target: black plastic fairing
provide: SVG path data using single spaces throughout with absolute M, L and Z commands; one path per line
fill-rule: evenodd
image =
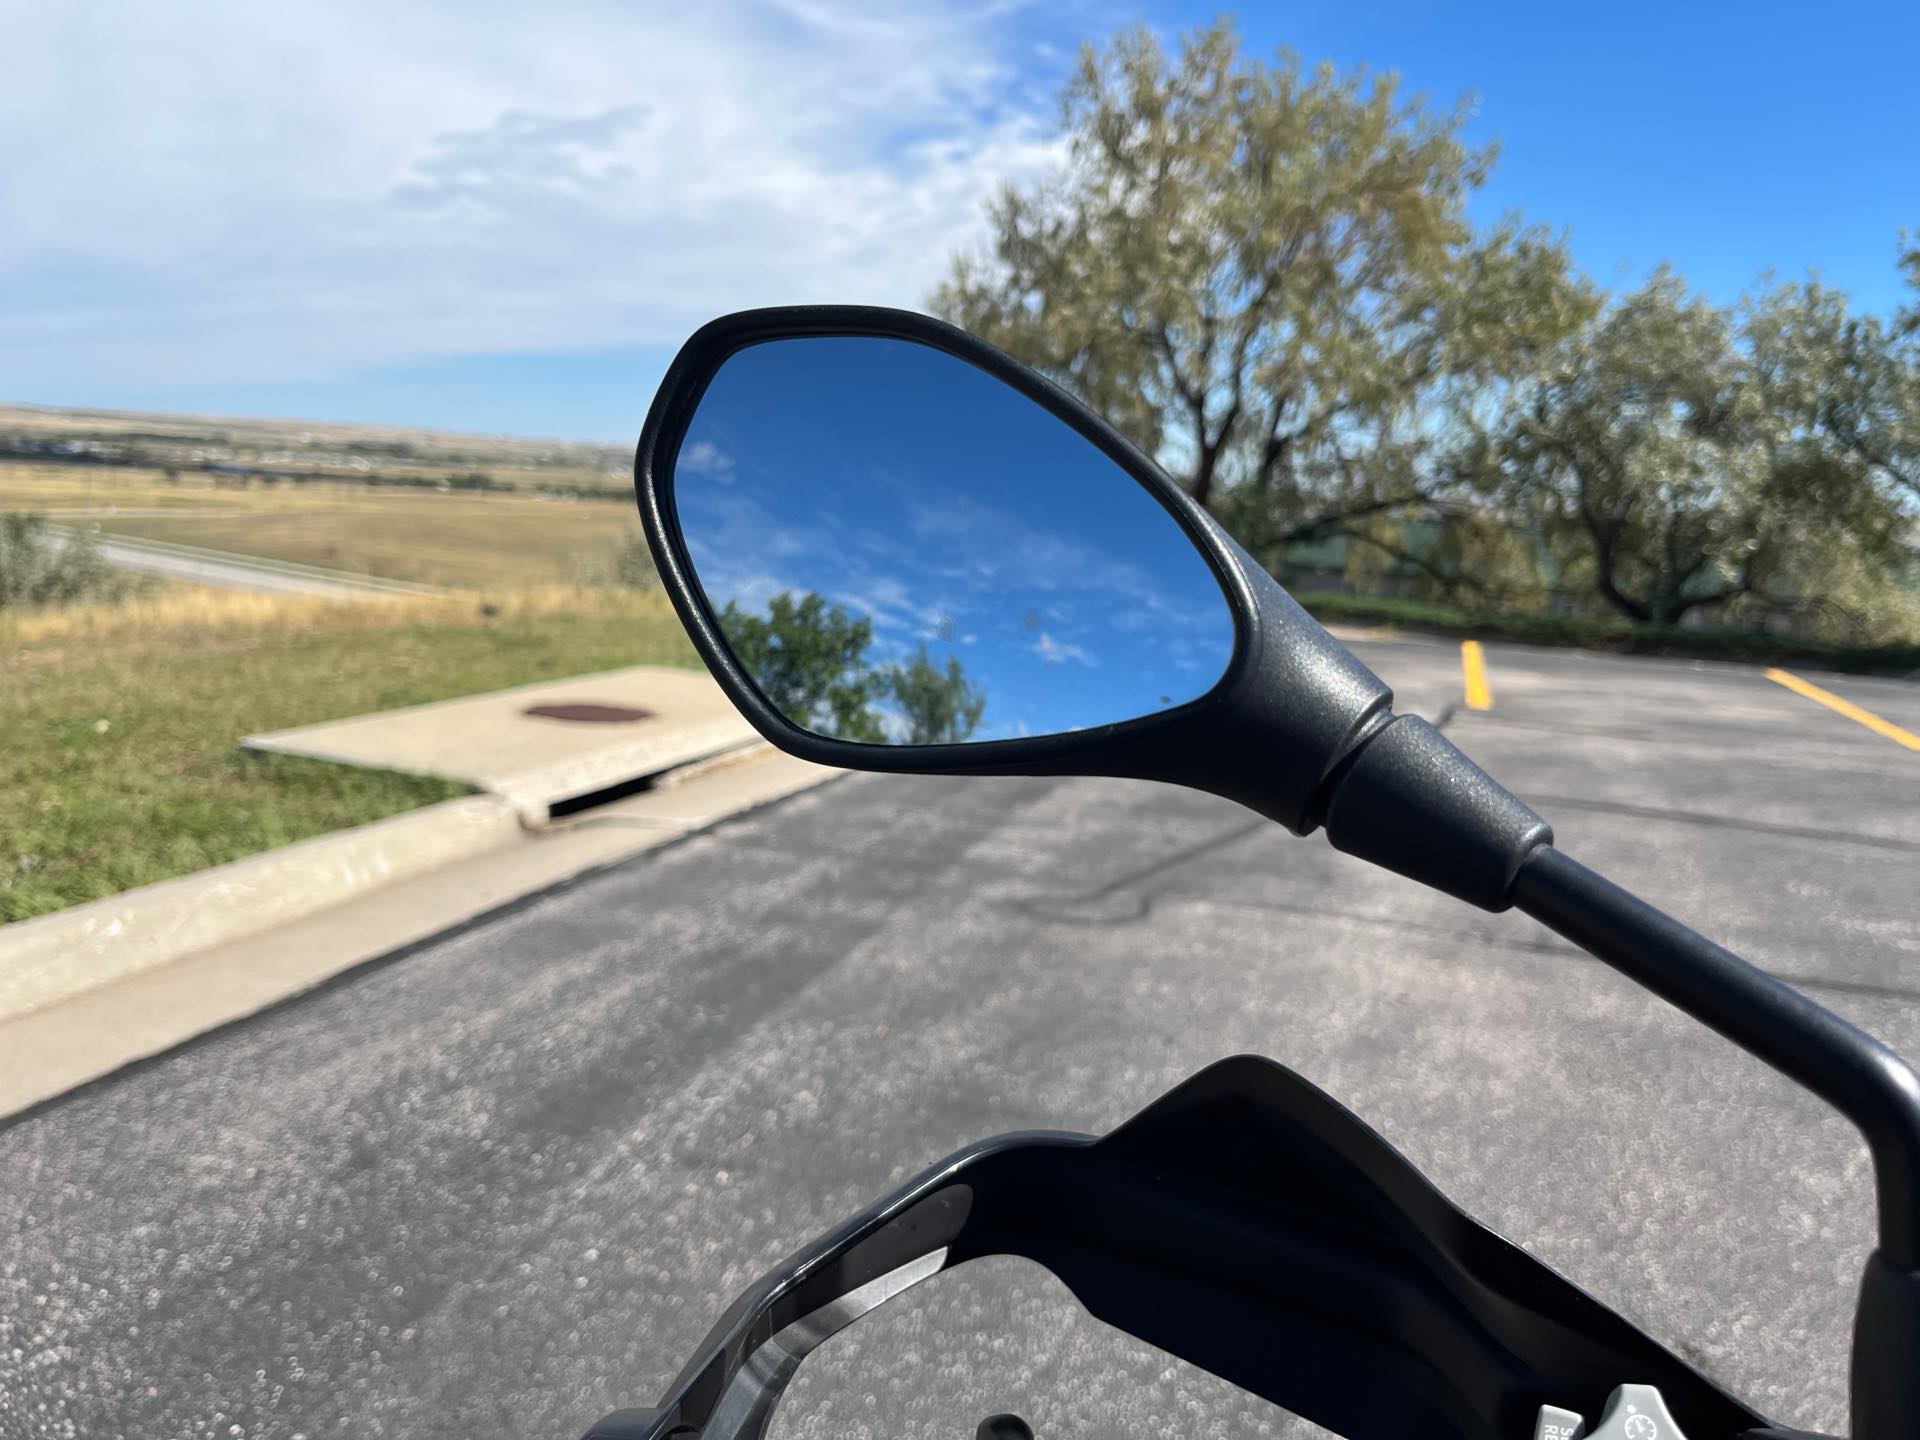
M 945 1162 L 762 1280 L 729 1311 L 666 1396 L 647 1436 L 657 1440 L 689 1425 L 706 1440 L 761 1436 L 796 1353 L 836 1327 L 835 1298 L 995 1253 L 1026 1256 L 1048 1267 L 1098 1318 L 1354 1440 L 1474 1440 L 1528 1434 L 1542 1402 L 1597 1415 L 1611 1389 L 1626 1380 L 1657 1385 L 1690 1440 L 1724 1440 L 1767 1422 L 1598 1302 L 1452 1205 L 1369 1127 L 1299 1076 L 1267 1060 L 1243 1056 L 1211 1066 L 1105 1138 L 1021 1134 L 983 1143 Z

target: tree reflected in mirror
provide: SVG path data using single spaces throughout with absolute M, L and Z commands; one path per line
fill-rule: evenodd
M 957 656 L 949 656 L 944 668 L 934 662 L 923 643 L 909 662 L 877 662 L 868 654 L 874 637 L 871 620 L 856 617 L 818 594 L 796 596 L 787 591 L 770 600 L 765 615 L 753 615 L 731 600 L 717 617 L 734 653 L 759 688 L 782 713 L 802 727 L 831 738 L 867 743 L 924 745 L 963 742 L 971 737 L 986 709 L 986 697 L 969 681 Z
M 905 665 L 895 663 L 889 670 L 888 685 L 891 699 L 899 706 L 906 725 L 900 743 L 919 745 L 963 742 L 971 737 L 984 716 L 987 699 L 968 679 L 958 656 L 949 655 L 944 668 L 935 663 L 923 642 L 913 659 Z
M 816 593 L 796 600 L 790 592 L 773 596 L 764 616 L 749 613 L 730 600 L 719 615 L 720 624 L 737 658 L 772 704 L 797 725 L 834 738 L 883 744 L 884 732 L 871 707 L 876 695 L 873 673 L 865 658 L 873 637 L 870 619 L 856 618 Z

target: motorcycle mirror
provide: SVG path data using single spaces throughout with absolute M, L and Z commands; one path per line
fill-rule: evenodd
M 701 655 L 729 697 L 768 740 L 798 757 L 844 768 L 931 773 L 1113 775 L 1181 783 L 1232 798 L 1304 835 L 1324 825 L 1334 844 L 1490 909 L 1501 909 L 1525 855 L 1551 839 L 1547 826 L 1418 718 L 1392 715 L 1390 689 L 1338 643 L 1150 460 L 1075 398 L 981 340 L 927 316 L 869 307 L 796 307 L 738 313 L 708 324 L 683 346 L 657 393 L 636 453 L 636 491 L 657 568 Z

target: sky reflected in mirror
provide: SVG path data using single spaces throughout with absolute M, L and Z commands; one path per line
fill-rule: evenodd
M 1222 677 L 1232 654 L 1236 625 L 1218 580 L 1188 535 L 1155 498 L 1070 426 L 1008 386 L 952 355 L 907 341 L 861 337 L 813 337 L 756 344 L 727 359 L 703 395 L 676 459 L 672 496 L 699 581 L 740 661 L 772 703 L 803 729 L 881 745 L 974 742 L 1082 730 L 1171 709 L 1204 696 Z

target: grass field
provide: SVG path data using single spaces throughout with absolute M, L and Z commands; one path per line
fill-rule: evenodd
M 0 616 L 0 837 L 0 922 L 22 919 L 335 829 L 359 824 L 459 793 L 445 782 L 239 752 L 234 743 L 245 734 L 632 664 L 695 662 L 676 618 L 658 593 L 556 588 L 482 596 L 348 603 L 178 589 L 126 606 Z
M 158 507 L 187 509 L 245 507 L 251 492 L 217 488 L 201 479 L 169 483 L 161 470 L 35 464 L 31 462 L 0 460 L 0 511 L 52 511 Z

